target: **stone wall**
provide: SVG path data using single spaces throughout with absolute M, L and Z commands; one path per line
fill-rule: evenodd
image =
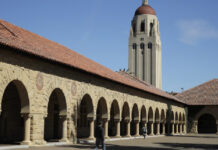
M 49 61 L 16 51 L 16 50 L 0 47 L 0 97 L 2 100 L 6 86 L 13 81 L 19 81 L 18 87 L 20 86 L 26 88 L 18 88 L 21 100 L 21 114 L 28 114 L 30 121 L 30 144 L 35 145 L 40 145 L 45 144 L 44 137 L 44 121 L 47 116 L 49 99 L 52 92 L 56 89 L 60 89 L 63 93 L 65 98 L 66 104 L 67 134 L 68 141 L 76 141 L 76 121 L 79 116 L 78 112 L 80 103 L 84 95 L 88 94 L 91 97 L 94 109 L 94 114 L 96 114 L 97 105 L 99 99 L 103 98 L 106 100 L 107 118 L 110 118 L 110 108 L 113 100 L 117 100 L 121 112 L 124 102 L 128 103 L 130 108 L 130 112 L 132 112 L 133 105 L 136 104 L 140 114 L 142 106 L 145 106 L 147 113 L 151 106 L 154 115 L 156 108 L 160 113 L 163 109 L 165 113 L 170 108 L 175 113 L 182 114 L 186 114 L 185 110 L 183 105 L 174 101 L 144 92 L 107 80 L 73 68 L 71 68 L 55 62 Z M 0 107 L 2 104 L 1 100 Z

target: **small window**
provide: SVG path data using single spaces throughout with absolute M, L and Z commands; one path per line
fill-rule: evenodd
M 141 43 L 140 46 L 141 49 L 144 49 L 144 43 Z
M 136 31 L 136 26 L 135 22 L 132 26 L 133 32 L 135 35 Z
M 148 45 L 148 49 L 152 49 L 152 43 L 149 43 Z
M 133 46 L 133 50 L 136 50 L 137 48 L 137 46 L 134 42 Z
M 144 20 L 141 24 L 141 32 L 145 32 L 145 23 Z

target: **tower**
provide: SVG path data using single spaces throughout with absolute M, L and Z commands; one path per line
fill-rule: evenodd
M 161 56 L 161 44 L 159 28 L 159 22 L 154 9 L 150 6 L 148 4 L 148 0 L 143 0 L 143 2 L 141 6 L 136 10 L 132 23 L 130 31 L 129 42 L 129 58 L 128 63 L 129 73 L 135 76 L 139 79 L 147 82 L 156 87 L 161 89 L 162 85 Z

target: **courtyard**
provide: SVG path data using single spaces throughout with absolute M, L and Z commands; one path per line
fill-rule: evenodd
M 144 149 L 153 150 L 180 150 L 182 149 L 195 150 L 218 149 L 218 142 L 217 144 L 218 139 L 218 135 L 212 134 L 199 134 L 197 135 L 193 134 L 189 134 L 187 135 L 181 135 L 169 136 L 153 137 L 149 137 L 145 140 L 140 138 L 140 139 L 127 140 L 115 141 L 110 141 L 106 142 L 107 148 L 107 150 L 146 150 Z M 25 150 L 93 150 L 94 148 L 94 144 L 79 144 L 75 145 L 67 145 L 57 146 L 37 147 L 32 147 Z

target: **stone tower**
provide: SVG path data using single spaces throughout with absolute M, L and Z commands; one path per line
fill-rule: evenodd
M 129 42 L 129 58 L 128 63 L 129 73 L 137 77 L 138 79 L 143 80 L 150 84 L 151 84 L 156 87 L 161 89 L 162 87 L 161 54 L 161 44 L 159 28 L 159 23 L 158 19 L 154 10 L 151 6 L 148 5 L 148 0 L 143 0 L 143 2 L 141 6 L 136 10 L 132 23 L 130 31 Z

